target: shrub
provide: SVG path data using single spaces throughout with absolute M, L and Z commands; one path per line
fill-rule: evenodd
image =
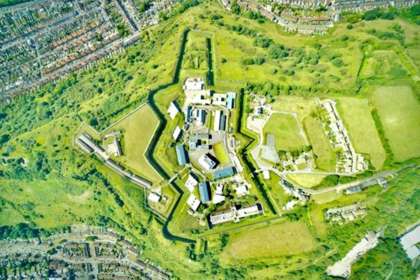
M 289 56 L 289 50 L 284 47 L 285 46 L 278 44 L 274 44 L 276 45 L 271 46 L 269 52 L 270 57 L 273 59 L 277 59 L 287 57 Z
M 254 41 L 254 45 L 258 46 L 259 47 L 266 48 L 270 47 L 270 45 L 274 42 L 270 38 L 262 36 L 257 36 Z

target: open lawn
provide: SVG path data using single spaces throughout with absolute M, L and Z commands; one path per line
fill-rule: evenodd
M 268 121 L 264 127 L 264 134 L 266 138 L 268 134 L 272 134 L 275 136 L 276 144 L 276 149 L 281 150 L 290 151 L 302 149 L 306 143 L 302 134 L 305 132 L 300 128 L 296 119 L 293 115 L 287 114 L 277 113 L 273 113 Z
M 316 119 L 311 116 L 304 119 L 304 127 L 307 135 L 312 146 L 315 157 L 317 168 L 322 170 L 329 171 L 335 171 L 336 159 L 336 155 L 332 148 L 330 143 L 327 137 L 323 131 L 320 121 Z
M 361 74 L 362 78 L 376 78 L 374 79 L 383 78 L 402 78 L 406 77 L 409 73 L 406 68 L 402 65 L 401 61 L 397 54 L 392 50 L 376 50 L 370 55 L 366 58 Z
M 257 259 L 260 261 L 266 258 L 273 258 L 286 255 L 293 255 L 311 251 L 316 247 L 316 242 L 304 222 L 285 222 L 281 223 L 247 231 L 243 231 L 233 234 L 229 238 L 229 243 L 221 255 L 221 261 L 225 263 L 235 263 L 243 261 L 251 261 Z
M 182 68 L 183 73 L 182 74 L 183 77 L 194 76 L 198 76 L 205 77 L 207 73 L 208 67 L 208 57 L 207 40 L 210 38 L 205 34 L 200 32 L 194 31 L 190 31 L 188 35 L 184 57 Z
M 372 99 L 373 103 L 377 110 L 383 127 L 385 132 L 385 136 L 388 140 L 396 161 L 401 161 L 420 156 L 420 104 L 413 94 L 411 88 L 406 86 L 395 86 L 393 87 L 379 87 L 373 94 Z
M 144 105 L 128 115 L 105 130 L 103 133 L 105 133 L 116 130 L 119 130 L 123 132 L 122 142 L 123 156 L 116 159 L 120 161 L 129 168 L 140 175 L 154 182 L 159 182 L 161 179 L 159 175 L 148 162 L 145 156 L 145 153 L 158 124 L 158 119 L 154 113 L 148 105 Z
M 216 157 L 219 161 L 221 165 L 224 165 L 229 163 L 230 161 L 229 156 L 223 143 L 222 142 L 215 144 L 213 147 Z
M 278 96 L 275 101 L 272 105 L 273 110 L 295 114 L 298 120 L 298 121 L 302 122 L 305 117 L 311 114 L 311 113 L 317 105 L 315 98 L 308 98 L 297 96 Z
M 311 188 L 316 186 L 321 183 L 324 178 L 326 177 L 325 175 L 313 174 L 288 174 L 287 177 L 288 178 L 293 181 L 299 185 L 307 188 Z
M 386 154 L 381 142 L 379 135 L 372 117 L 370 108 L 367 99 L 351 98 L 340 98 L 338 101 L 338 110 L 348 132 L 352 143 L 357 153 L 367 154 L 372 164 L 376 169 L 380 169 L 382 167 L 385 160 Z

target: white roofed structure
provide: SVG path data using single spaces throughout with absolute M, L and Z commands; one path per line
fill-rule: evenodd
M 191 174 L 190 174 L 186 182 L 185 183 L 185 187 L 191 192 L 193 192 L 195 188 L 198 184 L 198 180 Z
M 173 135 L 174 142 L 175 140 L 176 142 L 179 138 L 181 134 L 182 130 L 178 125 L 174 130 Z
M 168 110 L 169 115 L 171 119 L 174 119 L 178 113 L 179 111 L 178 107 L 175 103 L 174 101 L 170 103 Z
M 195 212 L 198 208 L 199 207 L 201 202 L 200 201 L 200 200 L 196 198 L 192 193 L 188 198 L 187 203 L 191 210 Z

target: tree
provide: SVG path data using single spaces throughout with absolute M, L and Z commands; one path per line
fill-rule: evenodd
M 10 140 L 10 135 L 8 134 L 4 134 L 0 136 L 0 145 L 4 145 L 6 143 Z

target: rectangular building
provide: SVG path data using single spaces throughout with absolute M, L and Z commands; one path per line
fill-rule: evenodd
M 199 187 L 200 199 L 202 203 L 208 203 L 210 200 L 210 190 L 209 186 L 207 182 L 203 182 L 199 184 Z
M 230 166 L 228 167 L 222 168 L 215 171 L 214 170 L 213 176 L 214 180 L 217 180 L 233 176 L 235 174 L 235 170 L 234 167 Z
M 235 96 L 236 96 L 235 92 L 228 92 L 227 95 L 227 108 L 230 110 L 234 108 L 235 104 Z
M 198 160 L 199 164 L 207 171 L 208 171 L 215 168 L 216 167 L 218 163 L 216 159 L 212 156 L 209 154 L 203 154 Z
M 186 165 L 188 162 L 188 157 L 187 153 L 183 144 L 179 144 L 176 146 L 176 150 L 178 162 L 179 165 L 182 166 Z

